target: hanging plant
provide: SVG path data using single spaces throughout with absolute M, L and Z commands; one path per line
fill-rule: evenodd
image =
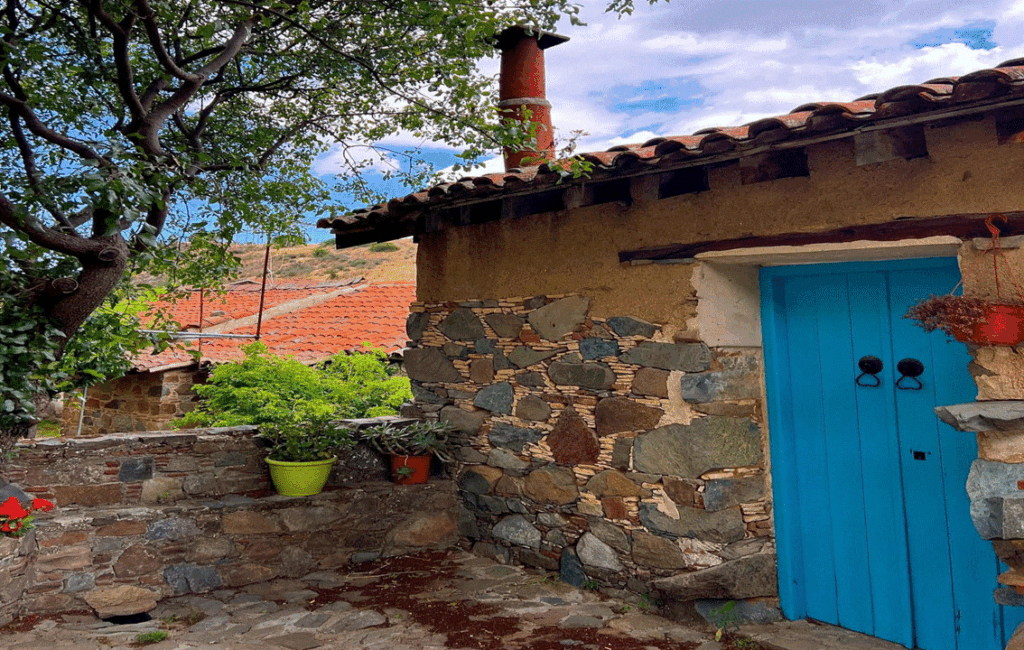
M 1013 275 L 1013 271 L 1005 259 L 999 241 L 1000 232 L 993 222 L 996 218 L 1006 222 L 1006 217 L 1002 215 L 992 215 L 985 222 L 992 235 L 992 243 L 985 253 L 992 254 L 993 266 L 992 270 L 997 293 L 1001 294 L 999 274 L 999 260 L 1008 268 L 1015 291 L 1016 298 L 1002 297 L 986 298 L 948 294 L 939 296 L 932 295 L 911 307 L 904 317 L 915 320 L 927 333 L 939 329 L 958 341 L 979 345 L 1005 345 L 1014 346 L 1024 342 L 1024 294 Z
M 927 333 L 939 329 L 958 341 L 982 345 L 1017 345 L 1024 341 L 1024 303 L 1002 301 L 997 303 L 987 299 L 946 294 L 939 296 L 933 295 L 911 307 L 904 317 L 915 320 Z

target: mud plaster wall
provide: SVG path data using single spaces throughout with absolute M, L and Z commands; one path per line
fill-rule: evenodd
M 467 535 L 476 540 L 476 552 L 561 572 L 566 581 L 645 593 L 656 592 L 676 599 L 773 597 L 776 593 L 771 507 L 766 480 L 765 442 L 761 422 L 761 350 L 710 348 L 698 341 L 675 341 L 662 326 L 624 315 L 603 318 L 594 316 L 587 296 L 538 296 L 529 298 L 414 304 L 407 331 L 415 346 L 406 353 L 406 364 L 416 402 L 403 415 L 443 419 L 468 435 L 469 445 L 461 449 L 460 495 L 475 517 Z
M 455 228 L 422 236 L 418 252 L 418 299 L 425 302 L 456 301 L 488 296 L 523 296 L 577 293 L 593 296 L 592 316 L 604 318 L 624 314 L 682 328 L 693 309 L 689 273 L 680 273 L 678 266 L 625 266 L 618 263 L 617 252 L 669 244 L 791 232 L 817 232 L 852 225 L 881 223 L 900 218 L 1020 210 L 1017 174 L 1024 164 L 1024 145 L 998 144 L 994 118 L 985 119 L 925 128 L 928 157 L 857 166 L 852 141 L 844 140 L 807 147 L 810 176 L 742 185 L 738 164 L 709 170 L 710 191 L 633 204 L 632 208 L 609 204 Z

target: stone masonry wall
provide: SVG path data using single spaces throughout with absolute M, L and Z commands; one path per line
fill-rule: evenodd
M 0 498 L 14 495 L 47 498 L 57 504 L 53 512 L 39 516 L 34 530 L 22 539 L 0 537 L 0 625 L 19 614 L 60 612 L 87 609 L 125 614 L 147 611 L 162 597 L 260 582 L 279 576 L 299 576 L 319 568 L 332 568 L 355 561 L 454 544 L 458 538 L 459 511 L 453 482 L 434 480 L 423 486 L 400 486 L 381 480 L 387 473 L 381 458 L 361 446 L 339 462 L 325 492 L 315 497 L 282 497 L 274 495 L 251 427 L 234 428 L 116 435 L 86 439 L 37 441 L 20 447 L 14 460 L 5 466 Z
M 758 349 L 710 349 L 700 341 L 670 340 L 660 326 L 629 317 L 590 318 L 588 297 L 572 295 L 413 305 L 407 328 L 413 346 L 404 357 L 416 402 L 403 414 L 439 418 L 470 435 L 471 445 L 462 450 L 459 492 L 475 518 L 476 551 L 561 572 L 564 578 L 575 584 L 659 594 L 680 601 L 707 598 L 745 599 L 777 595 L 773 532 L 761 419 L 761 355 Z
M 156 431 L 168 428 L 169 424 L 195 408 L 196 396 L 191 387 L 205 380 L 206 374 L 189 368 L 155 372 L 131 373 L 120 378 L 89 387 L 84 414 L 81 418 L 81 435 L 86 436 L 120 432 L 143 431 Z M 68 400 L 62 415 L 62 434 L 66 436 L 78 435 L 81 410 L 81 401 L 74 396 Z

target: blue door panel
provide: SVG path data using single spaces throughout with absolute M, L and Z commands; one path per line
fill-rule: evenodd
M 763 269 L 761 285 L 781 599 L 786 617 L 817 619 L 925 650 L 999 650 L 1021 616 L 1017 609 L 1004 613 L 991 599 L 998 568 L 991 546 L 975 533 L 963 484 L 976 451 L 973 436 L 952 430 L 934 417 L 933 406 L 974 400 L 974 386 L 966 370 L 969 359 L 965 347 L 938 334 L 929 335 L 902 316 L 911 304 L 927 295 L 945 293 L 960 277 L 954 260 L 919 260 L 887 263 L 854 263 Z M 878 387 L 855 386 L 857 360 L 866 355 L 879 356 L 885 365 Z M 916 383 L 905 379 L 897 389 L 897 362 L 904 358 L 918 359 L 926 366 L 919 391 Z
M 808 616 L 838 625 L 838 610 L 835 585 L 835 558 L 832 543 L 805 545 L 803 560 L 803 581 L 806 592 L 816 596 L 807 603 Z M 827 448 L 824 433 L 828 419 L 820 391 L 800 391 L 793 394 L 793 410 L 806 425 L 807 434 L 798 440 L 797 460 L 804 456 L 820 459 L 827 458 Z M 800 495 L 800 512 L 831 512 L 832 508 L 828 486 L 828 467 L 824 461 L 811 464 L 799 464 L 797 470 L 797 485 Z M 818 362 L 818 346 L 794 345 L 790 347 L 792 383 L 806 382 L 819 387 L 825 379 L 822 367 Z M 819 313 L 809 304 L 794 305 L 789 322 L 795 341 L 820 341 L 825 333 L 819 327 Z M 832 518 L 817 518 L 803 517 L 799 519 L 801 539 L 832 539 Z M 793 280 L 797 290 L 809 290 L 811 282 L 801 278 Z
M 856 391 L 858 432 L 869 432 L 858 436 L 861 465 L 863 469 L 864 521 L 866 529 L 866 557 L 871 581 L 870 604 L 873 620 L 873 634 L 910 646 L 913 639 L 907 624 L 907 612 L 911 611 L 910 588 L 905 577 L 909 574 L 906 547 L 906 536 L 900 480 L 879 480 L 879 477 L 900 477 L 901 470 L 898 459 L 899 442 L 893 437 L 876 435 L 879 421 L 895 421 L 894 392 L 883 387 L 891 385 L 891 375 L 883 371 L 878 379 L 882 384 L 879 389 Z M 888 310 L 868 309 L 852 309 L 852 330 L 857 333 L 852 358 L 858 360 L 868 354 L 887 360 L 892 358 L 891 339 L 884 333 L 889 319 Z M 852 304 L 885 305 L 888 299 L 888 288 L 884 277 L 876 273 L 850 274 Z

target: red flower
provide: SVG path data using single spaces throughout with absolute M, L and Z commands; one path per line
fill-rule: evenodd
M 0 527 L 0 532 L 11 532 L 10 522 L 4 522 Z
M 21 507 L 19 500 L 15 497 L 9 497 L 0 508 L 0 516 L 4 516 L 10 519 L 19 519 L 28 515 L 29 513 Z
M 38 509 L 47 512 L 51 511 L 54 507 L 54 504 L 46 499 L 37 498 L 33 499 L 31 507 L 34 510 Z

